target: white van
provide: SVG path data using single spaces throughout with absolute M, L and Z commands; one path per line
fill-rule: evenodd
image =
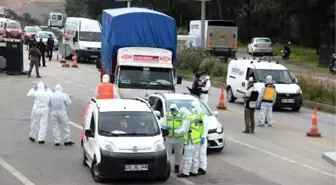
M 49 14 L 48 27 L 49 29 L 54 28 L 62 28 L 63 26 L 63 21 L 64 17 L 62 13 L 54 12 L 52 12 L 50 13 Z
M 142 178 L 156 179 L 162 181 L 167 181 L 170 176 L 170 162 L 169 155 L 165 147 L 164 138 L 169 133 L 161 131 L 158 121 L 159 112 L 153 111 L 145 100 L 137 98 L 135 99 L 113 99 L 97 100 L 92 98 L 85 114 L 85 118 L 84 135 L 82 139 L 83 159 L 83 165 L 90 167 L 92 176 L 95 182 L 99 183 L 107 179 Z
M 254 81 L 254 87 L 260 92 L 265 83 L 266 77 L 269 75 L 271 75 L 273 79 L 273 84 L 275 85 L 277 93 L 276 101 L 274 107 L 278 108 L 287 107 L 291 108 L 294 111 L 298 111 L 301 107 L 303 102 L 303 98 L 301 89 L 299 85 L 297 85 L 297 78 L 293 79 L 290 73 L 287 68 L 277 62 L 266 61 L 262 61 L 254 59 L 235 59 L 231 60 L 228 66 L 227 79 L 226 78 L 227 86 L 227 98 L 229 102 L 233 103 L 237 99 L 241 100 L 247 91 L 247 86 L 249 77 L 253 77 Z
M 66 58 L 71 58 L 74 54 L 76 52 L 78 58 L 77 62 L 88 61 L 94 61 L 100 57 L 101 47 L 101 24 L 96 20 L 87 19 L 85 18 L 70 17 L 66 19 L 66 20 L 63 32 L 63 36 L 62 43 L 59 50 L 60 54 Z

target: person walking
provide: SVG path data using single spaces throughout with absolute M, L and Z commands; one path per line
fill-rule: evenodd
M 28 77 L 32 76 L 31 75 L 32 70 L 35 65 L 36 74 L 37 79 L 38 78 L 42 78 L 41 77 L 39 73 L 39 63 L 41 55 L 41 52 L 36 48 L 36 44 L 35 43 L 29 51 L 29 53 L 30 67 L 28 73 Z
M 33 98 L 34 98 L 34 104 L 32 109 L 31 118 L 31 125 L 29 141 L 34 142 L 38 134 L 38 143 L 40 144 L 44 144 L 45 142 L 46 132 L 48 123 L 49 101 L 52 94 L 52 92 L 41 80 L 36 87 L 31 88 L 27 94 L 28 97 Z
M 43 67 L 46 67 L 45 58 L 46 47 L 47 47 L 45 43 L 44 43 L 42 39 L 41 38 L 37 44 L 37 47 L 39 50 L 41 54 L 40 60 L 39 62 L 39 66 L 41 66 L 41 59 L 42 61 Z
M 53 134 L 54 138 L 55 146 L 60 146 L 61 136 L 60 130 L 62 130 L 63 136 L 62 138 L 65 146 L 71 146 L 75 144 L 70 139 L 70 131 L 69 120 L 67 114 L 67 108 L 71 103 L 71 101 L 68 94 L 64 93 L 61 85 L 57 84 L 55 87 L 55 91 L 51 97 L 50 96 L 50 101 L 49 105 L 52 109 L 51 114 L 53 122 Z
M 245 122 L 245 130 L 242 132 L 245 133 L 254 133 L 255 125 L 255 117 L 254 119 L 255 110 L 259 94 L 257 90 L 254 87 L 253 77 L 250 77 L 248 83 L 247 87 L 247 91 L 244 97 L 243 98 L 245 102 L 244 118 Z
M 48 53 L 49 61 L 51 61 L 53 53 L 54 45 L 54 40 L 51 33 L 50 35 L 49 33 L 49 37 L 47 41 L 47 45 Z
M 265 118 L 267 114 L 268 127 L 272 127 L 272 122 L 273 104 L 275 103 L 276 97 L 276 89 L 274 85 L 272 80 L 272 76 L 269 75 L 266 77 L 266 81 L 265 85 L 261 90 L 258 100 L 258 104 L 260 104 L 260 120 L 258 126 L 259 127 L 264 127 L 265 125 Z

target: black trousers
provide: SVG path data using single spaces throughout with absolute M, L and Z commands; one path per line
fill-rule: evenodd
M 48 53 L 47 54 L 49 58 L 49 61 L 51 61 L 53 53 L 53 48 L 48 48 L 48 52 L 47 50 Z
M 41 52 L 40 62 L 39 63 L 41 67 L 41 59 L 42 61 L 43 66 L 46 66 L 45 59 L 45 52 Z

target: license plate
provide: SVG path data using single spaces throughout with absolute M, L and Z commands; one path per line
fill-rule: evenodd
M 135 164 L 133 165 L 125 165 L 125 171 L 148 171 L 148 164 Z
M 91 55 L 91 58 L 98 58 L 98 56 L 95 56 Z
M 282 103 L 294 103 L 295 102 L 294 99 L 282 99 Z

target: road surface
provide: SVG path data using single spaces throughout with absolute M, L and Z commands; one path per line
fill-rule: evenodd
M 274 112 L 275 123 L 273 128 L 256 128 L 255 135 L 247 135 L 240 133 L 243 129 L 243 105 L 238 104 L 228 104 L 228 110 L 221 111 L 218 118 L 225 128 L 226 146 L 222 153 L 209 153 L 208 158 L 208 170 L 206 176 L 179 180 L 174 173 L 166 183 L 159 183 L 155 182 L 149 184 L 184 185 L 240 185 L 244 184 L 255 185 L 296 185 L 300 184 L 311 185 L 319 184 L 328 185 L 334 185 L 336 180 L 334 167 L 321 159 L 321 153 L 329 151 L 335 151 L 335 116 L 318 112 L 319 129 L 324 137 L 320 138 L 307 138 L 304 133 L 310 128 L 312 111 L 304 108 L 299 112 Z M 77 144 L 72 147 L 54 147 L 53 142 L 50 117 L 47 137 L 45 146 L 29 142 L 30 117 L 32 101 L 25 96 L 29 89 L 38 82 L 34 74 L 29 79 L 25 76 L 8 76 L 0 73 L 0 91 L 2 99 L 1 109 L 2 131 L 0 135 L 0 173 L 1 185 L 90 185 L 95 184 L 92 179 L 88 168 L 82 166 L 81 162 L 80 135 L 80 130 L 83 119 L 83 113 L 86 103 L 93 94 L 93 90 L 99 82 L 99 75 L 94 65 L 86 64 L 79 64 L 79 68 L 62 68 L 60 63 L 53 61 L 47 63 L 47 67 L 40 70 L 42 80 L 52 88 L 58 83 L 62 84 L 64 91 L 70 94 L 73 102 L 69 109 L 69 119 L 71 120 L 72 138 Z M 209 106 L 214 109 L 218 101 L 220 90 L 213 87 L 209 100 Z M 187 92 L 185 86 L 191 83 L 185 82 L 177 88 L 177 92 Z M 148 184 L 147 182 L 125 182 L 122 184 Z M 28 61 L 24 61 L 27 67 Z M 119 183 L 110 183 L 114 185 Z

